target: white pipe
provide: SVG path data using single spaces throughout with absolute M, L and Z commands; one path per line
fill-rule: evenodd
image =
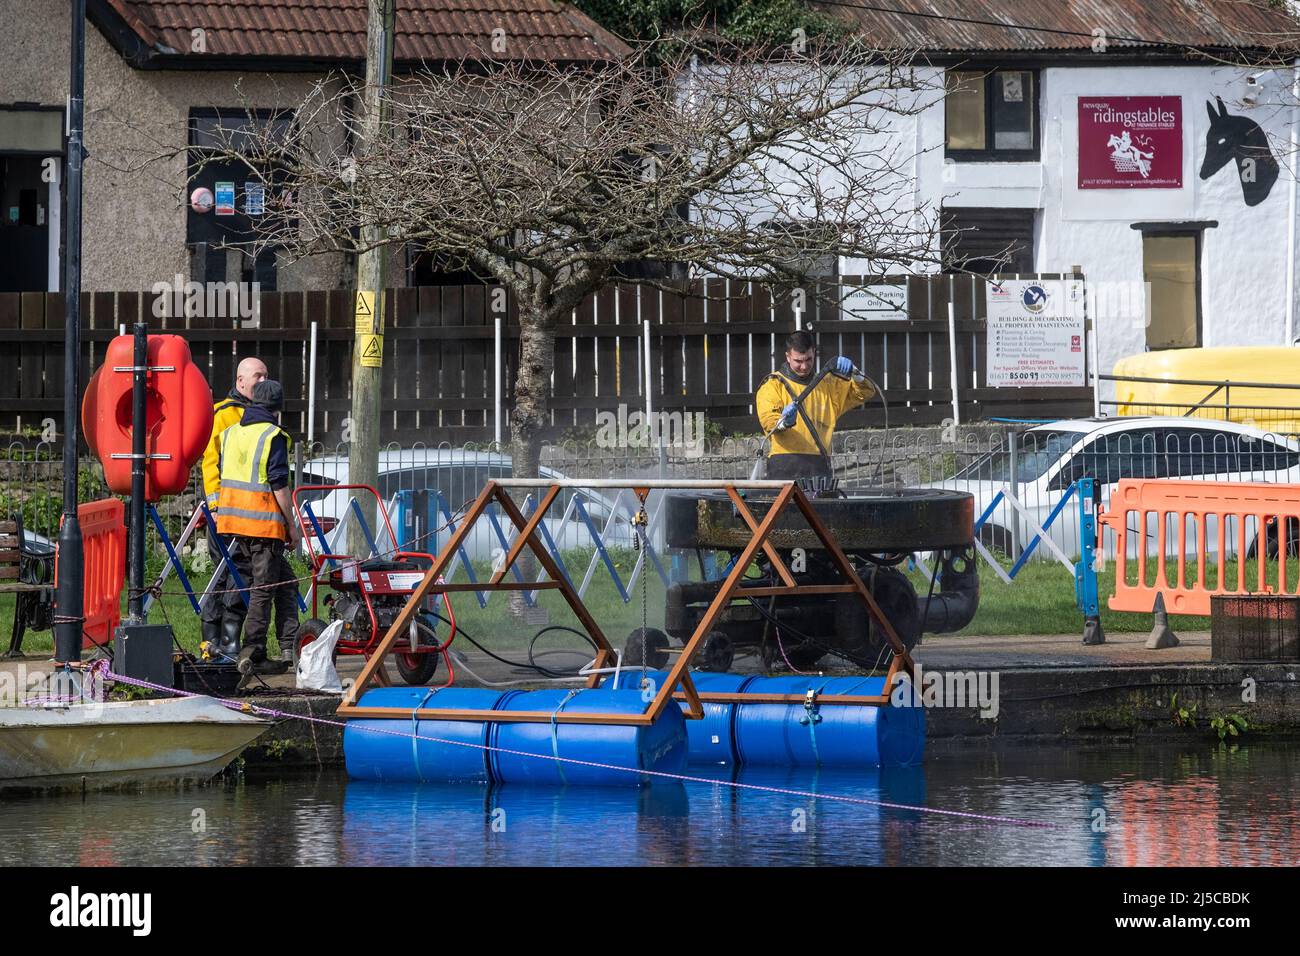
M 650 325 L 649 320 L 643 320 L 644 344 L 644 358 L 645 408 L 647 425 L 652 427 L 653 417 L 653 412 L 651 380 Z
M 317 341 L 318 325 L 317 321 L 312 321 L 310 325 L 309 367 L 308 372 L 309 383 L 308 388 L 309 392 L 308 397 L 307 442 L 309 451 L 314 439 L 314 431 L 316 384 Z
M 1292 103 L 1289 139 L 1292 174 L 1289 178 L 1288 191 L 1287 253 L 1286 274 L 1287 301 L 1286 306 L 1286 345 L 1291 346 L 1295 340 L 1295 275 L 1297 194 L 1297 152 L 1298 136 L 1297 125 L 1300 121 L 1300 57 L 1293 64 Z
M 951 399 L 954 426 L 960 424 L 958 393 L 958 372 L 956 350 L 955 304 L 950 300 L 948 304 L 948 323 L 950 362 Z
M 494 441 L 498 448 L 502 445 L 502 423 L 503 401 L 502 389 L 503 321 L 502 316 L 498 315 L 494 318 Z
M 794 310 L 795 326 L 796 331 L 802 330 L 802 309 L 796 307 Z
M 1100 403 L 1100 392 L 1099 341 L 1100 309 L 1093 309 L 1091 318 L 1092 330 L 1089 337 L 1090 353 L 1090 361 L 1092 366 L 1094 418 L 1101 418 Z M 1085 329 L 1089 317 L 1087 305 L 1089 297 L 1085 293 Z

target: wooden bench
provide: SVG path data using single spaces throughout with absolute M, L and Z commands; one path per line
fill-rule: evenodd
M 21 657 L 21 642 L 28 627 L 38 630 L 48 629 L 52 623 L 52 606 L 54 582 L 54 550 L 25 545 L 21 516 L 16 516 L 6 520 L 0 520 L 0 592 L 17 594 L 11 643 L 7 657 Z

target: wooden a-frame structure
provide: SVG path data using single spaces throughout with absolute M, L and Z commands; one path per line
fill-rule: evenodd
M 347 718 L 462 720 L 650 726 L 674 699 L 685 701 L 689 720 L 703 717 L 703 702 L 804 703 L 804 695 L 699 693 L 690 678 L 690 666 L 718 617 L 733 599 L 816 594 L 856 593 L 886 636 L 895 653 L 880 695 L 824 695 L 816 698 L 819 705 L 887 705 L 900 672 L 912 677 L 915 666 L 905 646 L 800 486 L 795 481 L 593 480 L 504 479 L 488 481 L 342 700 L 336 713 Z M 385 680 L 383 668 L 388 655 L 407 632 L 412 619 L 428 595 L 463 591 L 558 590 L 598 648 L 586 686 L 597 688 L 616 663 L 616 652 L 536 532 L 562 489 L 631 489 L 643 505 L 650 490 L 689 491 L 725 491 L 752 534 L 652 700 L 642 714 L 472 710 L 437 708 L 402 709 L 358 706 L 357 701 L 371 685 Z M 486 583 L 446 583 L 440 578 L 475 523 L 495 501 L 519 531 L 504 558 Z M 792 505 L 801 513 L 845 580 L 838 584 L 798 585 L 769 538 L 778 518 Z M 526 546 L 551 578 L 534 582 L 504 580 Z M 741 586 L 746 570 L 760 550 L 767 557 L 781 584 L 757 587 Z M 538 507 L 526 518 L 507 492 L 509 488 L 544 488 Z M 754 517 L 742 493 L 750 490 L 776 493 L 762 519 Z

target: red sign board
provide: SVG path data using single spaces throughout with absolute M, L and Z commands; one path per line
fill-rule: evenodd
M 1078 97 L 1078 189 L 1181 188 L 1183 165 L 1181 97 L 1175 96 L 1156 96 L 1116 97 Z

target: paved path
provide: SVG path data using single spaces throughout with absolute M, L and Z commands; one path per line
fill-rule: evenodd
M 1145 665 L 1207 663 L 1210 659 L 1210 638 L 1208 632 L 1189 632 L 1179 635 L 1181 643 L 1178 647 L 1153 651 L 1144 649 L 1146 634 L 1109 634 L 1105 645 L 1088 647 L 1081 644 L 1078 635 L 1015 635 L 1009 636 L 927 635 L 915 655 L 922 666 L 937 669 L 969 669 L 1116 668 Z M 33 656 L 18 660 L 0 660 L 0 693 L 8 695 L 23 677 L 29 693 L 43 693 L 39 684 L 52 667 L 48 658 Z M 469 669 L 488 682 L 520 681 L 516 686 L 539 685 L 533 672 L 524 668 L 510 668 L 473 649 L 468 655 Z M 360 657 L 344 657 L 339 660 L 339 674 L 344 680 L 361 672 Z M 741 673 L 759 672 L 758 659 L 753 656 L 739 657 L 732 669 Z M 278 688 L 293 688 L 294 676 L 291 672 L 282 676 L 263 678 L 268 685 Z M 457 685 L 482 686 L 461 666 L 457 676 Z M 390 664 L 390 671 L 394 684 L 402 683 Z M 831 670 L 833 659 L 829 658 L 822 665 Z M 3 700 L 0 706 L 12 705 L 13 700 Z

